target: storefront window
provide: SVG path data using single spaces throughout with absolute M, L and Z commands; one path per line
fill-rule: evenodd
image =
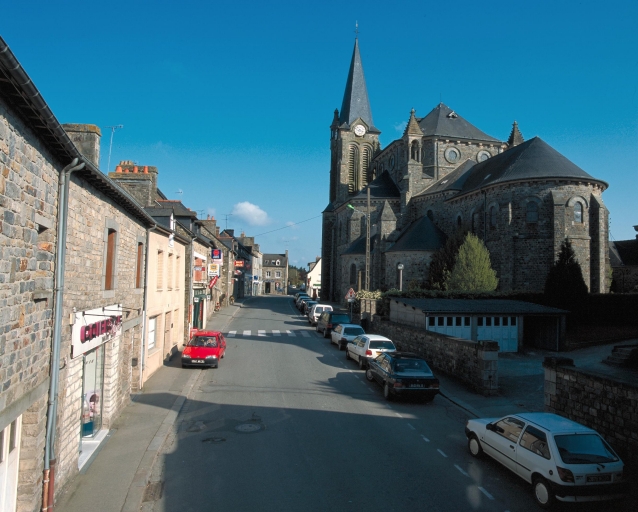
M 82 412 L 82 437 L 92 437 L 102 428 L 102 409 L 103 387 L 104 355 L 104 346 L 101 346 L 87 353 L 83 357 L 83 389 Z

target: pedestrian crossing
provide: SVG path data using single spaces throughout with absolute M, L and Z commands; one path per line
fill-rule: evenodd
M 253 336 L 262 337 L 280 337 L 282 336 L 282 331 L 278 330 L 273 330 L 269 331 L 265 330 L 256 330 L 254 334 L 252 330 L 247 330 L 239 331 L 233 330 L 229 331 L 225 334 L 226 338 L 234 338 L 239 336 L 244 337 L 249 337 Z M 307 330 L 299 330 L 293 331 L 289 330 L 285 330 L 283 333 L 284 334 L 289 337 L 301 337 L 306 338 L 311 337 L 311 332 Z

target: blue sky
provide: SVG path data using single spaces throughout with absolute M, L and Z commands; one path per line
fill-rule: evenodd
M 610 184 L 603 197 L 610 212 L 610 232 L 614 240 L 635 238 L 638 183 L 638 1 L 502 1 L 488 2 L 368 1 L 225 1 L 34 1 L 3 4 L 0 32 L 62 123 L 93 123 L 103 128 L 101 169 L 107 171 L 110 131 L 106 126 L 123 125 L 114 135 L 110 171 L 121 159 L 158 167 L 160 188 L 170 199 L 179 199 L 202 216 L 213 213 L 223 227 L 233 228 L 256 236 L 263 252 L 290 252 L 291 263 L 304 266 L 321 252 L 321 213 L 328 203 L 329 129 L 334 108 L 340 108 L 354 41 L 355 20 L 359 23 L 359 41 L 375 125 L 382 131 L 382 146 L 399 137 L 412 107 L 423 117 L 441 100 L 470 122 L 494 137 L 506 139 L 516 119 L 526 140 L 537 135 L 590 174 Z

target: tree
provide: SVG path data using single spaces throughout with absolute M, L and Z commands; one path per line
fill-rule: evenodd
M 560 252 L 556 261 L 551 267 L 545 283 L 545 295 L 550 298 L 558 305 L 567 305 L 571 302 L 579 300 L 588 294 L 588 289 L 583 277 L 580 265 L 576 259 L 575 253 L 569 240 L 565 239 L 561 246 Z
M 430 263 L 427 284 L 427 289 L 438 290 L 446 290 L 446 283 L 456 262 L 457 255 L 460 247 L 464 239 L 464 234 L 458 231 L 456 234 L 448 238 L 444 246 L 437 250 L 433 255 Z
M 447 289 L 456 291 L 479 292 L 486 292 L 493 291 L 497 288 L 498 280 L 496 273 L 491 267 L 490 256 L 489 252 L 482 241 L 472 233 L 468 233 L 459 249 L 455 264 L 447 282 L 446 280 Z

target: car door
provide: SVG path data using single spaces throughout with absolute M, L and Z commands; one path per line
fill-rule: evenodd
M 346 347 L 346 351 L 349 353 L 350 357 L 354 359 L 355 351 L 355 347 L 356 347 L 361 336 L 357 336 L 351 341 L 349 341 Z
M 382 355 L 376 359 L 372 360 L 369 365 L 373 378 L 378 382 L 382 381 L 382 374 L 383 370 L 381 368 L 382 363 L 383 365 L 383 360 L 384 356 Z
M 517 452 L 518 442 L 525 424 L 522 420 L 510 416 L 502 419 L 492 424 L 493 428 L 485 431 L 485 436 L 483 442 L 484 450 L 496 460 L 504 465 L 517 474 Z
M 339 325 L 331 331 L 331 342 L 338 345 L 339 343 L 339 339 L 341 338 L 341 334 L 343 330 L 343 326 Z
M 520 438 L 519 445 L 517 448 L 517 473 L 528 482 L 532 482 L 532 474 L 536 471 L 541 471 L 541 474 L 545 474 L 551 464 L 551 459 L 550 450 L 547 437 L 547 433 L 540 429 L 531 425 L 528 425 Z
M 220 334 L 220 346 L 221 348 L 220 353 L 220 357 L 221 359 L 221 355 L 225 354 L 226 346 L 226 341 L 224 336 L 222 335 L 224 334 Z
M 368 337 L 364 336 L 360 336 L 358 340 L 357 344 L 355 348 L 356 360 L 358 361 L 363 357 L 364 357 L 365 352 L 365 348 L 366 342 L 367 344 Z
M 388 357 L 384 355 L 380 367 L 382 371 L 380 375 L 380 379 L 379 381 L 383 386 L 389 378 L 392 373 L 391 361 Z

